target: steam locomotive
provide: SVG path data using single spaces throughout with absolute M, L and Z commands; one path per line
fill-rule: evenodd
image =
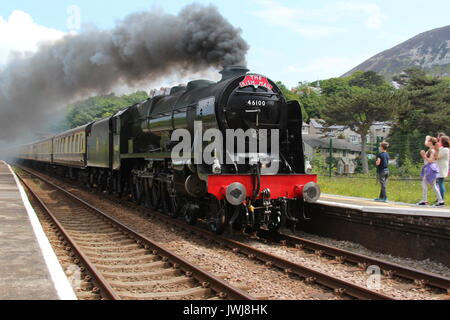
M 287 102 L 279 87 L 271 80 L 262 75 L 252 74 L 245 67 L 233 66 L 222 70 L 222 79 L 218 82 L 202 80 L 189 82 L 186 86 L 173 87 L 168 95 L 159 95 L 125 109 L 112 116 L 63 133 L 45 140 L 21 147 L 17 159 L 83 182 L 90 187 L 122 196 L 127 196 L 137 203 L 165 213 L 172 217 L 183 217 L 190 224 L 194 224 L 200 219 L 205 220 L 213 232 L 220 234 L 229 226 L 235 229 L 254 232 L 262 228 L 275 232 L 288 221 L 295 225 L 302 216 L 305 202 L 315 202 L 321 197 L 316 175 L 305 174 L 305 161 L 303 152 L 301 107 L 297 101 Z M 249 138 L 242 142 L 242 146 L 225 146 L 212 149 L 212 163 L 196 159 L 194 150 L 197 145 L 202 153 L 212 144 L 197 137 L 197 128 L 202 132 L 215 129 L 224 134 L 232 130 L 241 130 L 249 133 L 248 138 L 255 137 L 258 144 L 256 151 L 251 152 Z M 184 157 L 174 157 L 174 150 L 180 141 L 172 141 L 173 133 L 182 128 L 191 135 L 189 155 Z M 260 149 L 261 136 L 276 143 Z M 276 167 L 276 172 L 263 173 L 269 167 Z M 276 147 L 278 156 L 273 155 Z

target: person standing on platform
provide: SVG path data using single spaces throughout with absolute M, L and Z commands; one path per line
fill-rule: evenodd
M 445 204 L 445 180 L 448 176 L 449 169 L 450 147 L 450 138 L 447 136 L 441 136 L 439 141 L 441 146 L 439 152 L 438 161 L 437 161 L 439 168 L 439 176 L 437 182 L 441 195 L 443 201 Z
M 447 134 L 441 132 L 441 133 L 438 134 L 437 139 L 438 139 L 439 147 L 442 147 L 441 138 L 448 135 L 445 135 Z
M 381 190 L 379 198 L 375 199 L 375 201 L 380 202 L 388 202 L 387 191 L 387 186 L 389 175 L 389 164 L 390 158 L 387 152 L 389 147 L 389 143 L 383 142 L 380 147 L 380 152 L 377 156 L 376 167 L 377 165 L 377 176 L 379 181 L 381 185 Z
M 439 168 L 437 164 L 437 161 L 439 157 L 439 146 L 438 139 L 433 137 L 427 136 L 425 141 L 425 145 L 430 149 L 427 152 L 423 150 L 419 153 L 424 160 L 425 164 L 421 171 L 422 183 L 423 197 L 422 201 L 417 204 L 420 206 L 424 206 L 428 205 L 428 184 L 431 185 L 436 194 L 437 198 L 437 202 L 436 206 L 443 206 L 445 205 L 438 187 L 436 183 L 437 179 L 439 176 Z

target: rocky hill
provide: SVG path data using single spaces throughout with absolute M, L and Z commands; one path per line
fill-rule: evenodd
M 450 25 L 448 26 L 431 30 L 418 35 L 404 42 L 369 59 L 344 75 L 345 76 L 351 75 L 354 71 L 375 71 L 389 79 L 393 76 L 400 73 L 406 68 L 416 66 L 426 70 L 428 74 L 444 76 L 450 76 Z

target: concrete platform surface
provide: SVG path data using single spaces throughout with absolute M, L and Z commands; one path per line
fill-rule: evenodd
M 76 298 L 72 288 L 49 242 L 44 233 L 37 217 L 29 202 L 24 190 L 9 166 L 0 160 L 0 300 L 72 300 Z
M 384 203 L 376 202 L 372 199 L 335 195 L 323 194 L 318 202 L 318 203 L 323 205 L 340 207 L 359 210 L 363 212 L 372 213 L 383 213 L 405 215 L 413 215 L 444 218 L 450 218 L 450 208 L 446 207 L 440 208 L 430 207 L 428 206 L 424 207 L 410 204 L 395 202 L 390 202 Z

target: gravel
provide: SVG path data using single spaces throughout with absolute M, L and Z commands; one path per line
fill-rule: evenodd
M 387 254 L 378 253 L 370 250 L 357 243 L 346 241 L 341 241 L 301 232 L 296 232 L 295 235 L 313 241 L 323 244 L 336 247 L 345 250 L 364 255 L 375 258 L 384 260 L 417 269 L 422 271 L 439 274 L 446 277 L 450 277 L 450 268 L 440 263 L 428 259 L 420 261 L 414 259 L 398 257 Z M 289 231 L 285 231 L 286 234 L 294 235 Z
M 335 300 L 341 298 L 320 286 L 313 284 L 307 284 L 298 278 L 287 275 L 280 271 L 272 269 L 233 252 L 218 245 L 207 242 L 199 237 L 166 225 L 155 218 L 145 216 L 135 210 L 100 197 L 96 194 L 74 187 L 58 180 L 58 184 L 63 185 L 70 191 L 144 235 L 157 242 L 188 260 L 237 286 L 246 290 L 251 294 L 260 298 L 288 300 Z M 312 255 L 296 249 L 270 244 L 266 244 L 246 238 L 240 238 L 248 244 L 265 251 L 339 278 L 366 287 L 370 275 L 346 264 L 336 264 L 325 258 Z M 424 270 L 446 275 L 450 274 L 448 269 L 439 264 L 425 261 L 420 262 L 373 253 L 353 243 L 336 241 L 310 235 L 299 234 L 305 238 L 351 251 L 414 267 L 420 266 Z M 416 288 L 410 282 L 381 277 L 381 287 L 378 291 L 391 296 L 397 299 L 414 300 L 442 299 L 442 293 L 427 289 Z

